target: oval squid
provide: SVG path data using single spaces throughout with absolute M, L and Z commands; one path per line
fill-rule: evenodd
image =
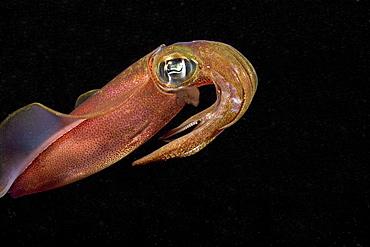
M 69 114 L 60 113 L 38 103 L 27 105 L 8 116 L 0 125 L 0 197 L 9 192 L 14 198 L 63 186 L 87 177 L 117 162 L 147 141 L 168 123 L 187 104 L 197 106 L 199 102 L 199 92 L 198 87 L 209 84 L 214 84 L 217 97 L 216 102 L 208 108 L 191 117 L 176 128 L 166 133 L 161 139 L 167 139 L 189 128 L 194 127 L 189 133 L 170 141 L 165 145 L 133 163 L 133 165 L 142 165 L 150 162 L 190 156 L 201 150 L 226 128 L 238 121 L 248 108 L 257 88 L 257 77 L 254 69 L 248 60 L 234 48 L 224 43 L 200 40 L 196 41 L 176 43 L 170 46 L 162 45 L 127 68 L 101 89 L 92 90 L 80 96 L 76 102 L 76 108 Z

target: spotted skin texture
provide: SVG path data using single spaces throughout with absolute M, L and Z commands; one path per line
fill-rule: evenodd
M 71 127 L 56 128 L 60 134 L 54 140 L 47 136 L 42 144 L 43 150 L 31 153 L 33 158 L 30 164 L 22 164 L 27 168 L 14 178 L 14 184 L 8 183 L 9 191 L 12 197 L 18 197 L 64 186 L 89 176 L 117 162 L 147 141 L 161 129 L 188 104 L 197 105 L 199 101 L 198 87 L 213 83 L 218 98 L 213 105 L 188 119 L 181 125 L 165 134 L 162 138 L 168 138 L 192 126 L 197 125 L 191 132 L 176 139 L 133 163 L 133 165 L 140 165 L 155 161 L 162 161 L 172 158 L 180 158 L 195 154 L 216 138 L 218 134 L 241 118 L 249 106 L 257 88 L 257 76 L 252 66 L 247 59 L 231 46 L 222 43 L 209 41 L 180 42 L 170 46 L 161 46 L 126 69 L 100 90 L 95 93 L 68 115 L 59 113 L 39 104 L 37 108 L 58 121 L 72 123 Z M 196 66 L 191 72 L 191 76 L 178 85 L 167 83 L 157 73 L 159 65 L 171 60 L 176 61 L 192 61 Z M 31 104 L 10 115 L 0 126 L 0 136 L 6 132 L 11 124 L 28 117 L 26 113 L 35 105 Z M 1 169 L 11 174 L 13 155 L 3 160 Z M 8 181 L 8 177 L 0 174 L 0 181 Z M 4 150 L 14 151 L 0 143 Z M 29 138 L 26 143 L 35 139 Z M 42 131 L 42 127 L 35 130 Z M 7 192 L 3 189 L 2 195 Z M 0 187 L 5 188 L 1 183 Z
M 169 97 L 159 92 L 149 95 L 145 95 L 147 88 L 137 95 L 141 97 L 133 97 L 126 105 L 109 114 L 93 119 L 86 120 L 66 134 L 57 140 L 48 148 L 36 158 L 28 169 L 20 175 L 9 191 L 13 197 L 24 195 L 30 192 L 34 193 L 62 186 L 79 180 L 97 172 L 116 162 L 150 139 L 155 132 L 159 130 L 173 117 L 173 113 L 181 110 L 182 106 L 177 105 L 175 96 Z M 133 116 L 133 109 L 135 109 L 143 114 Z M 159 104 L 146 104 L 149 99 Z M 153 83 L 147 86 L 154 87 Z

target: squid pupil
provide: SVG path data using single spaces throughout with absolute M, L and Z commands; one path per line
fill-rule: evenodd
M 158 69 L 158 73 L 159 77 L 163 83 L 171 85 L 177 86 L 181 85 L 184 81 L 188 80 L 193 74 L 194 73 L 196 64 L 192 61 L 182 58 L 178 58 L 174 59 L 171 59 L 163 62 L 159 65 Z
M 167 70 L 169 74 L 179 72 L 183 69 L 184 65 L 184 59 L 176 59 L 168 61 L 167 61 L 165 65 L 165 69 Z

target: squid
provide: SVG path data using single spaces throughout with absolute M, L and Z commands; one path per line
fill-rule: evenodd
M 200 93 L 198 87 L 210 84 L 214 85 L 217 97 L 213 105 L 191 117 L 177 127 L 167 132 L 161 139 L 168 140 L 167 144 L 147 155 L 133 162 L 134 166 L 156 161 L 163 161 L 173 158 L 181 158 L 195 154 L 212 141 L 224 130 L 239 120 L 249 107 L 257 87 L 257 75 L 252 65 L 241 53 L 231 46 L 220 42 L 197 40 L 198 41 L 176 43 L 169 46 L 162 45 L 127 68 L 102 88 L 89 91 L 77 98 L 76 107 L 70 114 L 64 114 L 49 108 L 39 103 L 32 103 L 10 114 L 0 125 L 0 198 L 8 192 L 14 198 L 60 187 L 85 178 L 100 171 L 122 159 L 151 138 L 169 122 L 187 104 L 198 106 Z M 189 128 L 193 128 L 190 132 L 172 140 L 167 139 Z

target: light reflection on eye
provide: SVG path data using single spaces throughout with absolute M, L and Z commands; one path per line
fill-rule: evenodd
M 196 69 L 197 64 L 193 61 L 185 58 L 172 58 L 160 63 L 157 68 L 157 72 L 158 76 L 163 83 L 169 85 L 175 86 L 179 86 L 184 82 L 191 78 L 194 73 Z

